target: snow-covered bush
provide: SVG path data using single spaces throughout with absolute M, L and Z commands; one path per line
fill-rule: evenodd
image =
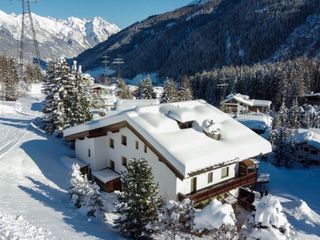
M 210 204 L 200 211 L 196 213 L 194 221 L 194 230 L 200 232 L 204 232 L 209 235 L 213 239 L 235 239 L 237 235 L 236 226 L 236 220 L 233 208 L 230 204 L 222 204 L 219 200 L 213 199 Z
M 161 200 L 157 195 L 159 190 L 157 184 L 155 184 L 151 168 L 145 159 L 131 159 L 128 164 L 127 169 L 128 172 L 122 175 L 123 188 L 123 192 L 118 192 L 117 195 L 119 203 L 116 206 L 116 213 L 120 215 L 114 222 L 117 229 L 122 233 L 135 239 L 139 239 L 143 236 L 149 236 L 155 232 L 155 229 L 149 226 L 156 226 L 155 222 L 159 221 L 159 211 L 161 204 Z
M 166 237 L 163 238 L 175 239 L 177 235 L 180 235 L 186 233 L 188 234 L 192 231 L 194 223 L 195 211 L 193 203 L 190 199 L 184 199 L 182 202 L 178 202 L 171 200 L 164 204 L 160 220 L 160 227 L 161 233 L 166 233 Z
M 86 175 L 81 175 L 80 168 L 78 164 L 74 164 L 72 167 L 73 170 L 71 180 L 70 182 L 71 184 L 70 192 L 68 193 L 70 197 L 72 202 L 77 208 L 81 208 L 85 212 L 88 217 L 96 217 L 99 215 L 103 217 L 105 212 L 106 211 L 101 198 L 100 190 L 96 183 L 93 183 L 89 181 Z
M 262 198 L 256 206 L 256 211 L 254 215 L 252 231 L 249 234 L 249 239 L 254 238 L 255 240 L 258 236 L 259 239 L 293 239 L 294 233 L 291 228 L 291 226 L 283 212 L 283 210 L 279 200 L 276 198 L 269 195 Z

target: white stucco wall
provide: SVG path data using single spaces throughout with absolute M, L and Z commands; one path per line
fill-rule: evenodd
M 147 147 L 147 153 L 144 152 L 144 144 L 129 128 L 123 128 L 117 133 L 108 132 L 107 136 L 81 140 L 76 140 L 76 156 L 80 159 L 90 164 L 93 171 L 104 169 L 110 166 L 110 160 L 114 161 L 115 171 L 119 173 L 127 170 L 122 164 L 122 156 L 127 158 L 128 160 L 132 158 L 145 158 L 152 168 L 155 180 L 159 185 L 160 192 L 158 193 L 165 199 L 177 199 L 177 194 L 180 193 L 187 194 L 191 192 L 191 178 L 184 179 L 183 181 L 176 177 L 174 173 L 163 163 L 159 161 L 158 157 Z M 210 172 L 203 173 L 197 176 L 197 190 L 199 190 L 227 180 L 233 178 L 238 175 L 238 162 L 229 166 L 229 176 L 221 179 L 221 169 L 217 169 L 213 170 L 213 181 L 208 184 L 208 173 Z M 121 145 L 121 136 L 123 135 L 127 137 L 127 146 Z M 111 137 L 114 141 L 114 149 L 109 147 L 109 140 Z M 137 140 L 139 144 L 139 149 L 137 150 L 135 146 Z M 91 149 L 91 157 L 88 157 L 88 149 Z
M 158 157 L 147 147 L 147 153 L 144 152 L 144 144 L 132 131 L 127 128 L 123 128 L 117 133 L 108 132 L 107 136 L 89 139 L 79 140 L 76 141 L 76 156 L 80 159 L 90 164 L 93 171 L 106 168 L 110 166 L 110 160 L 114 161 L 115 167 L 115 171 L 119 173 L 127 170 L 122 164 L 122 156 L 127 158 L 128 160 L 134 158 L 145 158 L 152 168 L 155 180 L 159 185 L 160 190 L 159 195 L 165 199 L 177 199 L 176 182 L 176 177 L 166 165 L 159 161 Z M 127 146 L 121 145 L 121 136 L 123 135 L 127 137 Z M 114 149 L 109 147 L 109 140 L 111 137 L 114 141 Z M 91 158 L 88 157 L 88 148 L 91 148 Z M 137 150 L 135 146 L 137 140 L 139 144 L 139 149 Z

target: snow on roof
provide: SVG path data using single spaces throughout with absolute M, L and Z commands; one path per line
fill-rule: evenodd
M 243 124 L 251 129 L 263 130 L 269 127 L 271 127 L 272 121 L 272 117 L 269 116 L 265 114 L 259 113 L 248 113 L 244 114 L 237 114 L 235 118 L 237 120 Z M 228 114 L 233 117 L 236 115 L 232 114 Z
M 319 97 L 320 96 L 320 92 L 318 93 L 312 93 L 304 95 L 302 96 L 305 97 L 313 97 L 318 96 Z
M 74 157 L 70 157 L 64 156 L 65 157 L 61 157 L 60 160 L 66 168 L 67 167 L 71 172 L 72 168 L 73 163 L 74 164 L 78 164 L 80 168 L 82 168 L 88 166 L 88 164 Z
M 315 148 L 320 150 L 320 130 L 318 129 L 298 129 L 298 132 L 295 134 L 294 135 L 292 139 L 295 144 L 302 144 L 304 143 Z
M 159 100 L 155 99 L 118 99 L 116 103 L 116 109 L 118 112 L 126 110 L 133 109 L 137 107 L 145 106 L 154 105 L 160 104 Z
M 99 88 L 107 90 L 105 89 L 109 89 L 109 87 L 105 85 L 99 84 L 93 84 L 91 87 L 91 89 L 95 89 Z
M 93 171 L 92 174 L 93 176 L 97 178 L 104 183 L 105 183 L 109 182 L 118 178 L 120 178 L 120 174 L 119 174 L 112 170 L 108 168 L 106 169 L 105 169 L 97 171 Z
M 272 102 L 268 100 L 261 100 L 253 99 L 249 99 L 249 96 L 238 93 L 236 94 L 231 94 L 227 96 L 225 100 L 222 101 L 222 103 L 228 102 L 229 101 L 233 99 L 244 104 L 250 106 L 265 107 L 270 107 L 270 106 Z
M 184 177 L 188 177 L 189 173 L 227 162 L 243 160 L 271 152 L 271 147 L 270 143 L 240 123 L 218 109 L 209 104 L 203 100 L 190 101 L 155 105 L 150 106 L 138 107 L 95 121 L 93 121 L 64 130 L 65 137 L 78 133 L 106 126 L 120 122 L 125 121 L 133 127 L 173 165 Z M 203 122 L 209 119 L 222 126 L 220 140 L 215 140 L 205 135 L 201 127 Z M 169 116 L 169 113 L 174 116 L 178 116 L 181 121 L 185 121 L 194 120 L 193 127 L 186 129 L 180 129 L 176 121 Z

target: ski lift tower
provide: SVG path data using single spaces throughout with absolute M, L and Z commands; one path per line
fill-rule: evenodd
M 103 55 L 103 59 L 102 63 L 104 64 L 104 80 L 105 84 L 107 84 L 107 80 L 108 68 L 108 64 L 110 63 L 109 59 L 109 55 L 108 57 L 105 53 L 105 55 Z
M 119 80 L 120 76 L 120 67 L 123 63 L 124 65 L 124 60 L 122 58 L 118 57 L 114 59 L 112 63 L 112 64 L 116 66 L 117 70 L 117 80 Z
M 24 65 L 24 56 L 25 50 L 26 36 L 29 34 L 33 35 L 32 36 L 34 50 L 35 50 L 36 63 L 40 68 L 40 52 L 38 42 L 36 37 L 36 33 L 30 7 L 30 3 L 33 2 L 37 2 L 37 0 L 21 0 L 22 4 L 21 31 L 19 47 L 19 58 L 20 70 L 21 76 L 22 76 Z

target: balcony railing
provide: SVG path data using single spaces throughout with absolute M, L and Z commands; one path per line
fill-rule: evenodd
M 256 183 L 257 177 L 257 172 L 252 172 L 254 173 L 250 173 L 245 176 L 240 177 L 232 179 L 226 181 L 200 190 L 193 193 L 187 194 L 188 195 L 179 194 L 179 200 L 181 200 L 185 198 L 188 198 L 196 202 L 199 202 L 204 200 L 221 194 L 227 192 L 231 190 L 239 187 L 252 185 Z

